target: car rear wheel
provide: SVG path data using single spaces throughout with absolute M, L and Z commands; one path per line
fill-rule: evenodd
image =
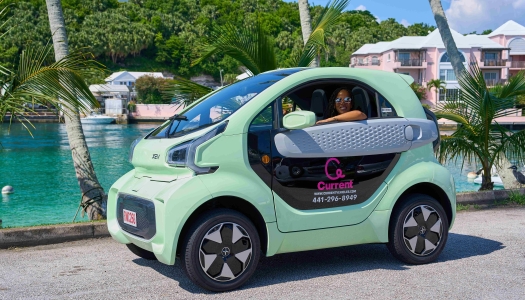
M 197 220 L 189 231 L 183 250 L 183 268 L 190 279 L 195 283 L 208 290 L 218 292 L 231 290 L 239 287 L 249 279 L 255 270 L 260 256 L 260 242 L 256 228 L 248 218 L 239 212 L 227 209 L 218 209 L 207 213 Z
M 389 232 L 389 240 L 387 247 L 394 257 L 406 263 L 413 264 L 425 264 L 436 260 L 442 251 L 447 241 L 449 224 L 446 214 L 442 206 L 433 198 L 429 196 L 421 194 L 413 194 L 404 199 L 402 205 L 394 210 L 390 221 Z

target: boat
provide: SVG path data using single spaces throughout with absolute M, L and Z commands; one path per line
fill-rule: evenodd
M 104 115 L 101 115 L 93 114 L 86 117 L 80 119 L 82 124 L 108 124 L 113 123 L 117 120 L 115 119 L 117 118 Z
M 499 175 L 493 175 L 492 177 L 491 175 L 491 180 L 494 184 L 494 186 L 498 186 L 502 187 L 504 186 L 502 181 Z M 480 184 L 481 186 L 482 180 L 482 175 L 478 175 L 474 180 L 475 185 L 476 184 Z

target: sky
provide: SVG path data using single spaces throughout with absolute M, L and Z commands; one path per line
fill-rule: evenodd
M 469 33 L 475 31 L 479 33 L 487 29 L 495 29 L 504 23 L 509 20 L 513 20 L 525 26 L 525 0 L 442 0 L 442 5 L 448 20 L 451 28 L 461 33 Z M 428 0 L 352 0 L 347 8 L 350 10 L 358 9 L 363 10 L 368 10 L 380 20 L 384 20 L 390 18 L 394 18 L 403 25 L 407 26 L 411 24 L 424 22 L 431 25 L 435 25 L 435 23 Z M 309 0 L 310 5 L 325 5 L 329 0 Z M 288 2 L 297 2 L 293 0 L 284 0 Z

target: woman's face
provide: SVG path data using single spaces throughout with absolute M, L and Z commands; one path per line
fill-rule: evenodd
M 340 101 L 338 103 L 336 100 L 335 105 L 336 109 L 339 114 L 342 114 L 351 110 L 352 108 L 352 103 L 350 102 L 345 102 L 344 99 L 347 98 L 351 98 L 351 97 L 348 91 L 343 89 L 337 95 L 336 99 L 340 99 Z

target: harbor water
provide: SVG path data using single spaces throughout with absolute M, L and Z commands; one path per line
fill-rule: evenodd
M 13 186 L 15 193 L 7 195 L 2 195 L 0 199 L 0 218 L 3 222 L 3 227 L 12 227 L 71 222 L 78 208 L 81 196 L 73 165 L 64 124 L 35 123 L 30 134 L 21 123 L 12 124 L 0 123 L 0 188 L 7 185 Z M 129 147 L 133 140 L 146 134 L 158 124 L 100 125 L 90 125 L 84 124 L 83 128 L 97 176 L 103 188 L 107 191 L 118 178 L 133 168 L 128 161 Z M 457 192 L 479 190 L 479 185 L 467 182 L 467 173 L 472 170 L 467 167 L 462 171 L 458 165 L 449 162 L 446 166 L 454 176 Z M 88 221 L 85 217 L 81 218 L 80 213 L 75 220 Z

